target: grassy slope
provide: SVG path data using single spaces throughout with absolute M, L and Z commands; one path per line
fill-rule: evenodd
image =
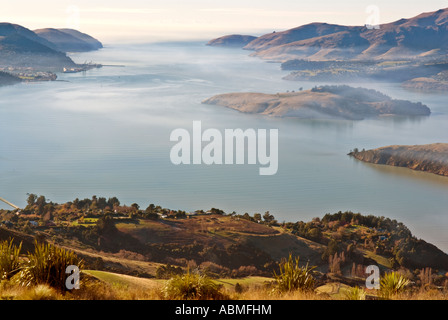
M 119 230 L 138 239 L 142 242 L 147 243 L 166 242 L 184 244 L 190 244 L 194 242 L 210 245 L 227 246 L 235 243 L 239 241 L 246 241 L 256 247 L 268 253 L 272 258 L 280 260 L 283 257 L 287 257 L 290 253 L 305 257 L 313 264 L 317 264 L 321 263 L 320 257 L 325 246 L 319 244 L 309 240 L 287 233 L 280 228 L 274 228 L 246 220 L 228 216 L 210 215 L 212 216 L 196 216 L 188 219 L 155 221 L 145 220 L 140 220 L 134 223 L 119 223 L 116 225 Z
M 322 267 L 326 267 L 320 259 L 321 253 L 326 247 L 303 238 L 295 236 L 279 227 L 271 227 L 242 219 L 228 216 L 211 215 L 194 217 L 187 219 L 154 221 L 148 220 L 139 220 L 116 223 L 120 231 L 147 241 L 168 241 L 175 234 L 177 241 L 188 243 L 195 239 L 210 244 L 228 244 L 236 241 L 247 240 L 256 246 L 263 249 L 277 259 L 288 255 L 290 251 L 301 257 L 303 264 L 309 259 L 311 264 L 321 263 Z M 78 247 L 74 241 L 73 245 L 67 244 L 66 248 L 74 251 L 84 258 L 90 259 L 101 258 L 111 271 L 83 270 L 86 275 L 97 279 L 109 286 L 119 295 L 127 295 L 120 298 L 160 299 L 160 290 L 166 280 L 142 277 L 142 274 L 155 275 L 157 268 L 162 264 L 138 260 L 132 257 L 125 257 L 115 254 Z M 223 285 L 223 289 L 230 293 L 233 299 L 264 299 L 268 298 L 291 299 L 344 299 L 346 290 L 350 287 L 338 278 L 329 278 L 328 282 L 318 287 L 313 296 L 300 296 L 271 297 L 272 292 L 264 286 L 275 279 L 268 277 L 251 276 L 237 279 L 226 278 L 214 279 L 216 283 Z M 23 242 L 27 248 L 32 246 L 32 237 L 21 233 L 0 228 L 0 239 L 5 239 L 11 237 Z M 364 249 L 362 253 L 367 257 L 374 260 L 385 269 L 391 267 L 389 260 Z M 353 226 L 346 232 L 367 232 L 367 228 L 360 226 Z M 235 288 L 237 282 L 246 290 L 241 294 L 237 294 Z M 130 274 L 140 274 L 137 277 Z
M 149 276 L 154 276 L 158 267 L 163 265 L 159 263 L 137 260 L 132 258 L 128 258 L 113 254 L 104 252 L 95 252 L 92 250 L 85 250 L 71 246 L 62 246 L 68 250 L 74 251 L 79 256 L 88 261 L 93 261 L 98 258 L 101 258 L 104 263 L 104 267 L 111 269 L 124 274 L 137 274 Z
M 301 258 L 302 263 L 308 262 L 312 265 L 319 266 L 318 270 L 326 273 L 327 263 L 322 261 L 321 257 L 326 246 L 295 235 L 279 227 L 271 227 L 250 221 L 229 216 L 211 215 L 203 215 L 185 219 L 147 220 L 120 221 L 115 224 L 120 232 L 137 240 L 143 244 L 151 244 L 169 243 L 183 245 L 191 244 L 195 242 L 207 246 L 227 247 L 233 244 L 244 242 L 264 251 L 277 261 L 287 257 L 290 253 Z M 147 260 L 145 257 L 140 257 L 136 254 L 125 252 L 110 253 L 89 248 L 75 240 L 65 240 L 57 243 L 57 244 L 75 252 L 89 262 L 93 262 L 101 258 L 106 269 L 115 272 L 136 275 L 155 276 L 156 269 L 163 264 Z M 6 239 L 13 237 L 18 241 L 23 241 L 25 251 L 33 250 L 33 237 L 21 233 L 0 228 L 0 239 Z M 380 265 L 386 268 L 391 268 L 390 261 L 386 258 L 369 251 L 363 250 L 363 255 L 374 260 Z M 85 227 L 93 227 L 95 224 L 86 224 Z M 350 232 L 354 232 L 361 228 L 355 228 Z
M 358 249 L 358 250 L 362 252 L 363 255 L 367 258 L 369 258 L 375 261 L 379 266 L 383 266 L 385 268 L 389 269 L 393 268 L 393 266 L 390 260 L 386 258 L 371 251 Z
M 274 228 L 246 220 L 229 216 L 211 215 L 205 215 L 176 220 L 172 219 L 154 221 L 150 220 L 139 220 L 120 222 L 115 223 L 120 232 L 137 240 L 143 244 L 159 243 L 172 243 L 182 245 L 188 245 L 195 242 L 207 246 L 225 247 L 242 242 L 247 242 L 257 248 L 266 252 L 273 258 L 278 260 L 287 256 L 291 252 L 307 259 L 313 264 L 323 263 L 320 258 L 324 246 L 303 238 L 287 233 L 280 228 Z M 95 250 L 79 242 L 75 239 L 58 240 L 56 244 L 74 252 L 90 263 L 100 258 L 107 269 L 116 272 L 135 275 L 137 274 L 154 276 L 157 269 L 161 264 L 143 259 L 138 259 L 134 256 L 120 253 L 113 253 Z M 16 239 L 18 243 L 23 240 L 25 251 L 31 251 L 33 247 L 33 237 L 16 231 L 0 228 L 0 240 L 5 240 L 11 237 Z M 86 227 L 93 227 L 95 224 L 80 224 Z M 74 222 L 75 226 L 80 223 Z
M 140 291 L 153 292 L 153 296 L 157 296 L 157 292 L 161 289 L 167 280 L 153 279 L 147 279 L 109 272 L 93 270 L 85 270 L 84 273 L 97 279 L 106 284 L 111 286 L 116 289 L 132 291 Z M 275 280 L 273 278 L 253 276 L 238 279 L 226 278 L 215 279 L 214 282 L 222 286 L 225 291 L 233 294 L 232 298 L 237 299 L 259 299 L 276 298 L 269 295 L 269 288 L 266 292 L 263 287 Z M 314 299 L 323 299 L 327 298 L 340 300 L 345 298 L 345 292 L 351 287 L 345 284 L 337 282 L 331 282 L 316 288 Z M 242 295 L 235 295 L 235 287 L 237 284 L 241 285 L 247 293 Z M 283 299 L 295 299 L 295 296 L 289 297 L 287 296 Z
M 121 274 L 95 270 L 84 270 L 85 273 L 109 284 L 113 284 L 126 287 L 134 288 L 138 287 L 140 288 L 153 289 L 161 286 L 168 280 L 158 279 L 148 279 L 126 275 Z M 238 282 L 241 285 L 248 287 L 252 287 L 261 286 L 268 282 L 273 281 L 273 278 L 254 276 L 242 278 L 237 279 L 227 278 L 223 278 L 214 280 L 216 283 L 221 284 L 228 289 L 233 289 Z
M 134 237 L 144 243 L 148 243 L 167 242 L 183 244 L 190 244 L 194 241 L 205 244 L 212 244 L 227 245 L 233 243 L 237 238 L 239 239 L 250 236 L 263 237 L 272 237 L 278 235 L 278 231 L 264 225 L 255 223 L 249 221 L 228 216 L 211 215 L 207 216 L 203 215 L 189 218 L 187 219 L 150 221 L 152 220 L 138 220 L 133 222 L 119 223 L 116 224 L 118 230 Z
M 93 270 L 84 270 L 83 272 L 100 280 L 109 284 L 113 285 L 117 285 L 123 287 L 130 287 L 148 289 L 152 289 L 156 288 L 162 284 L 165 280 L 150 279 L 138 277 L 131 276 L 122 274 L 103 271 Z

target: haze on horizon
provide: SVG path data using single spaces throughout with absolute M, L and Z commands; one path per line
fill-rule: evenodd
M 387 23 L 403 18 L 409 18 L 424 12 L 435 11 L 448 6 L 445 0 L 432 0 L 428 3 L 417 0 L 399 0 L 395 1 L 381 0 L 350 0 L 340 1 L 322 0 L 310 2 L 306 1 L 278 0 L 274 2 L 270 0 L 231 0 L 224 2 L 208 0 L 183 1 L 179 0 L 154 0 L 150 1 L 138 0 L 121 1 L 53 0 L 30 1 L 18 0 L 4 6 L 0 14 L 0 21 L 19 24 L 30 29 L 47 28 L 73 28 L 89 34 L 104 42 L 148 42 L 178 40 L 209 39 L 226 34 L 237 33 L 260 35 L 268 32 L 285 30 L 312 22 L 323 22 L 348 25 L 364 25 L 373 14 L 365 11 L 371 5 L 379 9 L 377 17 L 379 23 Z

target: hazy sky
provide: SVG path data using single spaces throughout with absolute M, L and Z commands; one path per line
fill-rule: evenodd
M 327 0 L 304 1 L 300 0 L 231 0 L 223 1 L 201 0 L 192 1 L 178 0 L 111 0 L 107 1 L 89 0 L 42 0 L 36 1 L 26 0 L 4 0 L 0 14 L 0 21 L 16 23 L 31 29 L 50 27 L 60 28 L 65 27 L 77 28 L 98 38 L 103 42 L 124 41 L 140 41 L 144 42 L 179 39 L 206 39 L 232 33 L 240 33 L 257 35 L 275 30 L 280 31 L 312 22 L 323 22 L 352 25 L 363 25 L 373 16 L 383 23 L 414 16 L 422 12 L 434 11 L 448 6 L 447 0 L 345 0 L 341 1 Z M 372 5 L 378 8 L 377 12 L 366 12 L 367 8 Z

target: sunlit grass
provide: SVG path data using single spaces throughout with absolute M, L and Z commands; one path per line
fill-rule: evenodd
M 222 291 L 222 286 L 216 283 L 206 275 L 188 270 L 185 274 L 175 276 L 166 282 L 162 290 L 164 298 L 170 300 L 184 300 L 188 299 L 197 300 L 219 300 L 227 298 Z

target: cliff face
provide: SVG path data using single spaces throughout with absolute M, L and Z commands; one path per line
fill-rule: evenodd
M 377 164 L 382 164 L 394 166 L 404 167 L 415 170 L 428 172 L 444 176 L 448 176 L 448 143 L 438 143 L 434 144 L 409 146 L 390 146 L 364 151 L 360 151 L 356 150 L 348 154 L 359 160 L 366 162 Z

